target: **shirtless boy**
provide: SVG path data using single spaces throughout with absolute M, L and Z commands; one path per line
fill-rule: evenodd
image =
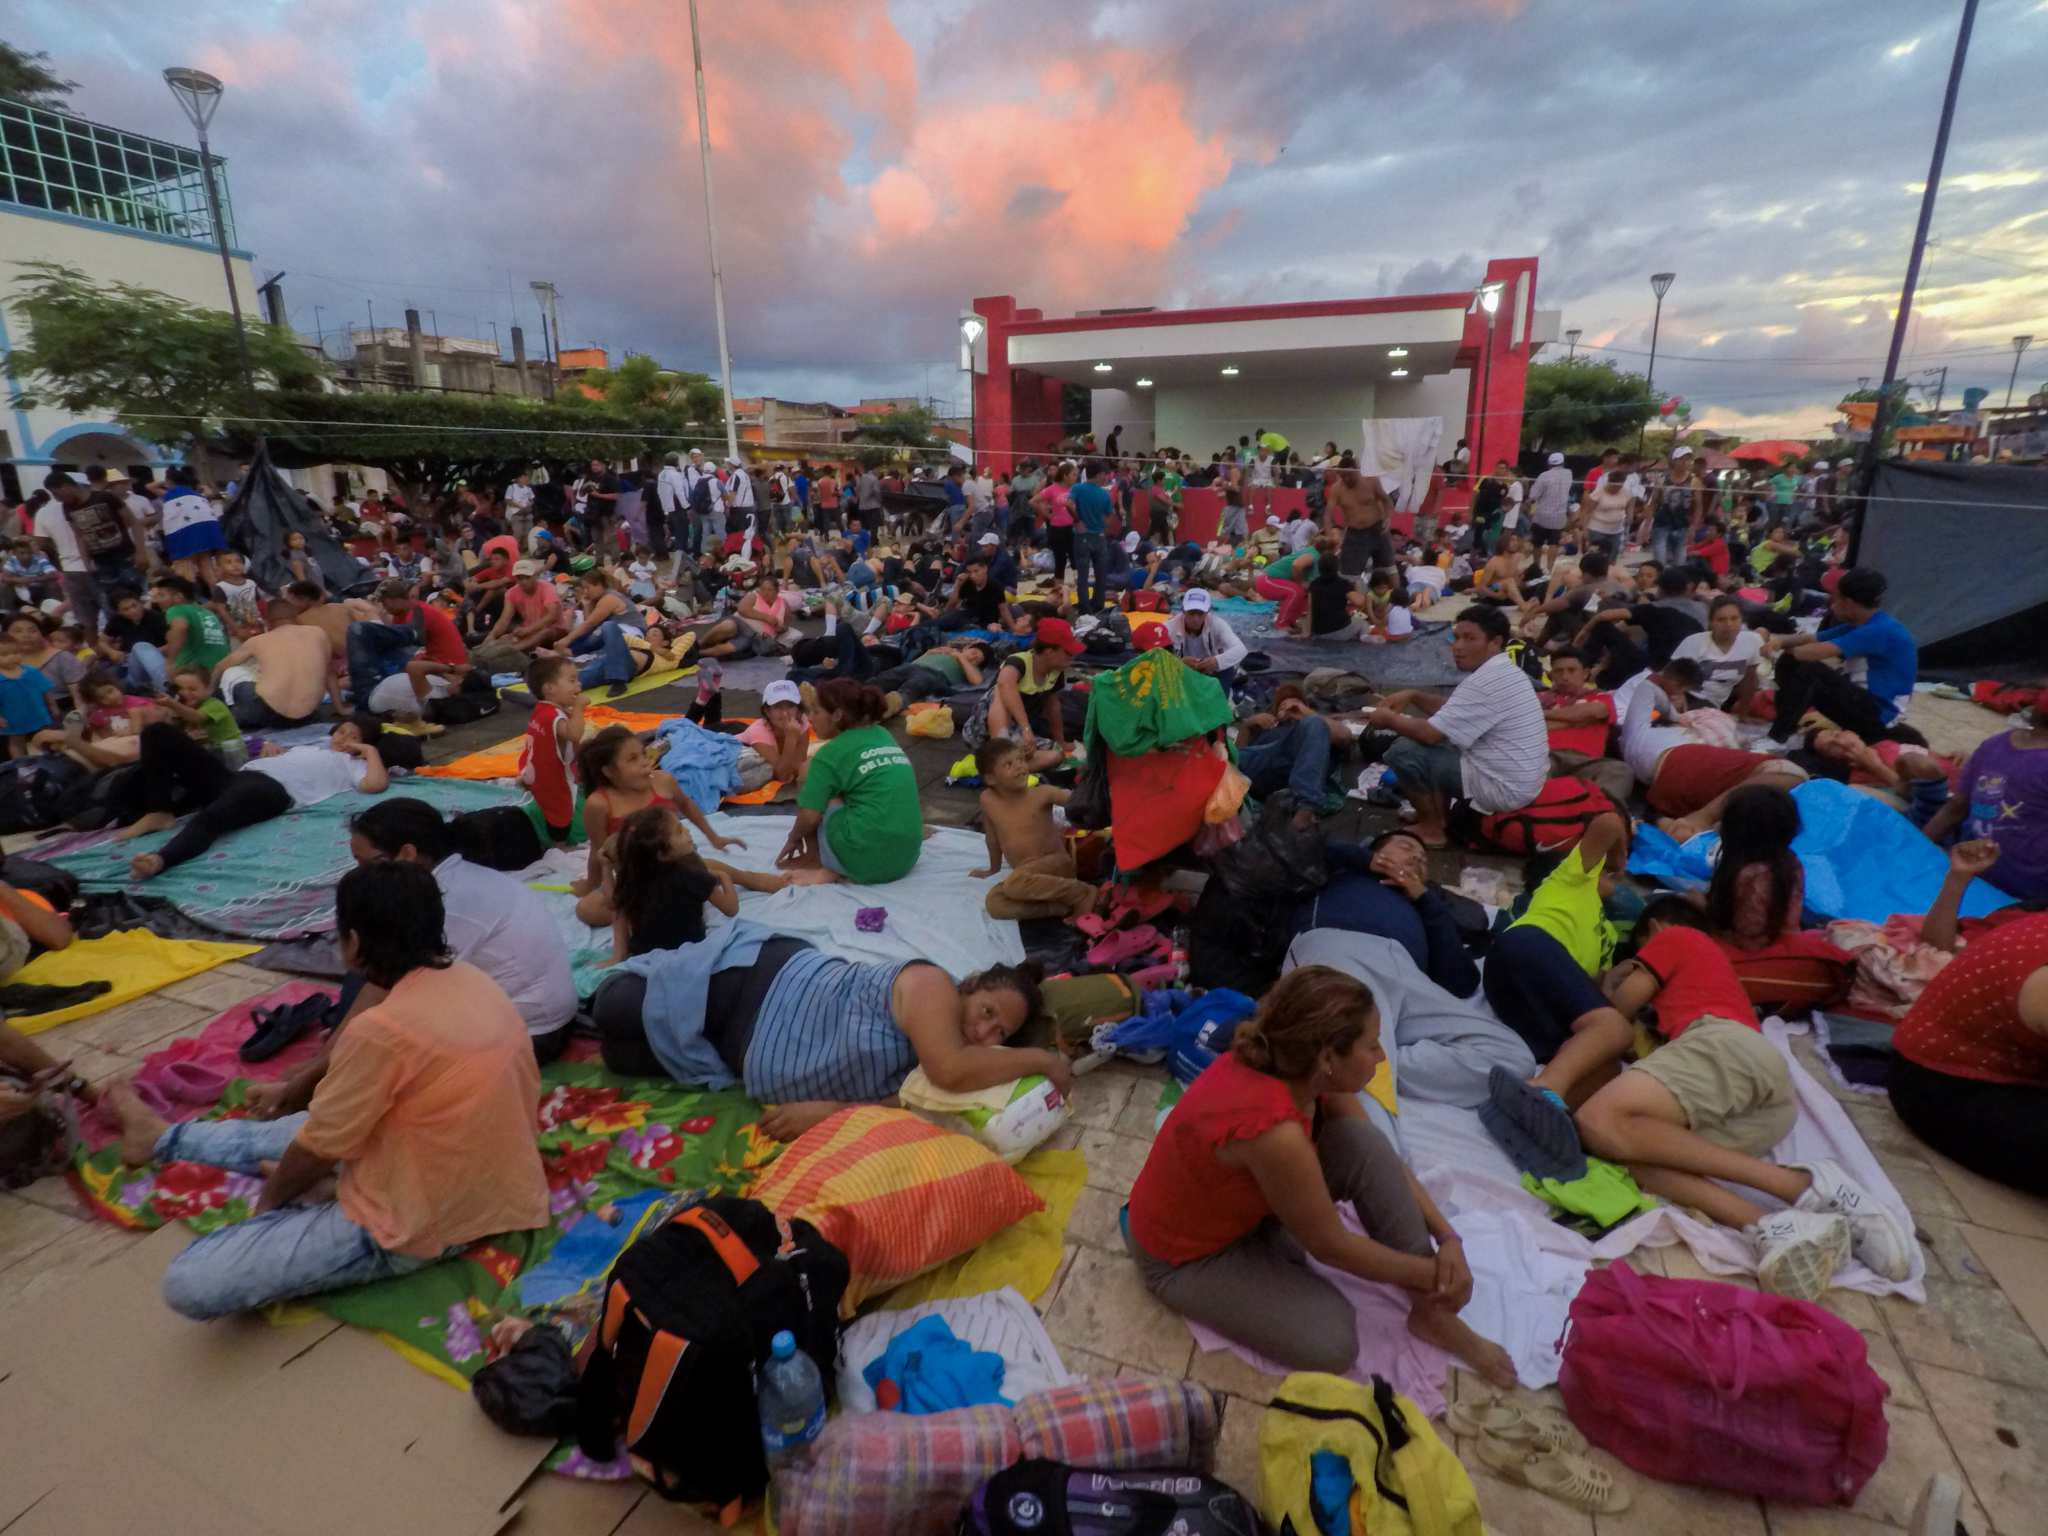
M 975 751 L 976 766 L 985 786 L 979 798 L 989 857 L 988 867 L 971 872 L 975 878 L 992 878 L 1008 859 L 1012 873 L 986 895 L 985 908 L 990 917 L 1009 920 L 1078 916 L 1094 909 L 1098 894 L 1094 886 L 1076 878 L 1076 867 L 1052 812 L 1071 798 L 1067 790 L 1029 783 L 1031 753 L 1022 743 L 1008 738 L 992 738 Z

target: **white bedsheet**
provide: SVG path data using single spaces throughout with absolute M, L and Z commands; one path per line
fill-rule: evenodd
M 940 827 L 927 839 L 915 869 L 900 881 L 875 886 L 846 883 L 792 887 L 773 893 L 740 892 L 740 915 L 839 956 L 860 960 L 928 960 L 959 978 L 990 965 L 1019 962 L 1025 957 L 1018 924 L 989 918 L 983 903 L 993 881 L 973 879 L 970 872 L 986 861 L 985 839 L 980 832 Z M 737 869 L 770 874 L 795 817 L 783 815 L 734 816 L 720 812 L 707 817 L 721 836 L 742 838 L 748 846 L 702 852 Z M 565 884 L 585 873 L 587 849 L 553 850 L 516 877 L 531 883 Z M 574 898 L 558 894 L 548 904 L 573 952 L 611 943 L 608 930 L 587 928 L 574 917 Z M 880 932 L 864 933 L 854 925 L 858 910 L 880 906 L 888 915 Z M 707 909 L 707 924 L 714 927 L 725 919 Z
M 842 1339 L 837 1398 L 843 1412 L 869 1412 L 878 1409 L 874 1394 L 862 1375 L 866 1367 L 886 1350 L 891 1340 L 927 1316 L 941 1316 L 955 1335 L 975 1349 L 1002 1355 L 1005 1365 L 1002 1393 L 1012 1404 L 1029 1394 L 1069 1384 L 1073 1379 L 1032 1305 L 1008 1286 L 995 1291 L 967 1297 L 935 1300 L 904 1309 L 874 1311 L 852 1324 Z

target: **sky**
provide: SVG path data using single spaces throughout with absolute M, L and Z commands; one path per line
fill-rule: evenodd
M 954 326 L 969 298 L 1006 292 L 1049 314 L 1116 306 L 1271 302 L 1469 288 L 1490 256 L 1539 258 L 1538 307 L 1559 309 L 1595 354 L 1641 370 L 1651 337 L 1650 271 L 1679 274 L 1663 306 L 1655 383 L 1690 400 L 1695 424 L 1747 436 L 1822 433 L 1842 392 L 1881 374 L 1961 10 L 1952 0 L 1873 0 L 1853 8 L 1729 0 L 1708 10 L 1666 0 L 815 0 L 701 0 L 717 212 L 736 393 L 848 402 L 882 394 L 962 399 Z M 282 271 L 292 323 L 301 331 L 398 322 L 410 302 L 450 335 L 541 331 L 529 279 L 557 283 L 566 345 L 593 343 L 716 374 L 717 357 L 686 7 L 681 0 L 12 0 L 0 33 L 79 82 L 72 109 L 132 130 L 189 140 L 190 130 L 157 77 L 171 63 L 210 69 L 229 87 L 211 130 L 260 276 Z M 2048 0 L 1982 0 L 1904 364 L 1909 374 L 1947 365 L 1947 403 L 1974 383 L 2003 399 L 2015 333 L 2043 337 L 2020 371 L 2021 391 L 2048 382 L 2048 133 L 2037 107 L 2048 66 Z

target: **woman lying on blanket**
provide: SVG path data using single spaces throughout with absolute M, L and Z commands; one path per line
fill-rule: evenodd
M 1356 1312 L 1340 1291 L 1308 1268 L 1309 1257 L 1369 1281 L 1399 1286 L 1411 1293 L 1410 1332 L 1450 1352 L 1495 1385 L 1511 1388 L 1517 1379 L 1507 1351 L 1476 1333 L 1457 1316 L 1472 1297 L 1473 1281 L 1458 1235 L 1380 1132 L 1365 1119 L 1358 1097 L 1383 1059 L 1378 1008 L 1366 985 L 1327 966 L 1304 966 L 1283 976 L 1235 1036 L 1232 1050 L 1198 1077 L 1168 1117 L 1133 1188 L 1125 1214 L 1125 1238 L 1146 1288 L 1167 1306 L 1292 1369 L 1345 1373 L 1353 1367 L 1358 1341 Z M 1364 1235 L 1346 1226 L 1338 1205 L 1350 1204 Z
M 217 755 L 193 740 L 181 726 L 159 721 L 142 731 L 138 780 L 146 797 L 147 813 L 113 835 L 124 840 L 173 826 L 181 810 L 197 811 L 159 851 L 134 855 L 130 865 L 135 880 L 147 880 L 204 852 L 223 834 L 259 823 L 351 790 L 378 795 L 389 785 L 383 761 L 352 720 L 335 725 L 326 744 L 282 749 L 269 744 L 261 757 L 234 771 Z
M 493 978 L 447 952 L 442 898 L 433 874 L 417 863 L 381 861 L 351 870 L 336 887 L 337 936 L 343 962 L 384 994 L 337 1035 L 330 1064 L 307 1112 L 273 1120 L 197 1120 L 172 1126 L 150 1111 L 127 1083 L 109 1090 L 106 1099 L 120 1120 L 122 1158 L 130 1164 L 204 1162 L 265 1180 L 252 1218 L 200 1237 L 171 1262 L 163 1286 L 166 1303 L 183 1315 L 202 1320 L 419 1270 L 483 1237 L 547 1226 L 550 1196 L 535 1137 L 540 1075 L 521 1015 Z
M 825 954 L 806 943 L 741 920 L 707 942 L 636 960 L 607 977 L 592 1002 L 607 1069 L 627 1076 L 670 1076 L 685 1084 L 721 1088 L 738 1082 L 768 1109 L 761 1128 L 777 1140 L 791 1140 L 849 1103 L 889 1102 L 915 1066 L 942 1090 L 968 1093 L 1042 1073 L 1064 1094 L 1072 1089 L 1071 1065 L 1058 1052 L 1004 1044 L 1043 1010 L 1036 966 L 997 965 L 959 981 L 926 961 L 857 962 Z
M 2011 918 L 1978 935 L 1930 982 L 1894 1033 L 1895 1059 L 1887 1086 L 1893 1107 L 1910 1130 L 1931 1147 L 1985 1177 L 2037 1195 L 2048 1196 L 2048 913 Z M 1955 950 L 1958 908 L 1973 879 L 1985 876 L 2000 858 L 1998 845 L 1988 839 L 1960 843 L 1951 852 L 1949 877 L 1921 929 L 1924 940 L 1938 949 Z
M 625 726 L 615 724 L 601 731 L 582 746 L 576 768 L 585 790 L 584 825 L 590 843 L 586 875 L 572 883 L 579 918 L 593 928 L 611 924 L 615 908 L 607 883 L 606 850 L 611 834 L 631 815 L 650 806 L 687 820 L 715 850 L 747 846 L 743 840 L 718 836 L 692 798 L 682 791 L 672 775 L 654 766 L 641 739 Z M 750 876 L 763 883 L 747 885 L 747 889 L 778 890 L 787 881 Z

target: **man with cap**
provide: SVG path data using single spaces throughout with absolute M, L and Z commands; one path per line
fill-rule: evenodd
M 1530 488 L 1528 505 L 1529 537 L 1545 570 L 1554 560 L 1571 512 L 1573 478 L 1561 452 L 1552 452 L 1548 457 L 1546 468 L 1537 475 Z
M 759 502 L 752 477 L 745 463 L 738 456 L 729 456 L 725 461 L 724 508 L 713 521 L 712 532 L 715 542 L 722 546 L 729 531 L 745 533 L 748 520 L 755 519 L 757 531 L 761 531 L 758 518 Z
M 1654 495 L 1651 522 L 1651 557 L 1664 567 L 1680 564 L 1687 559 L 1693 535 L 1704 516 L 1706 497 L 1692 448 L 1681 445 L 1673 450 L 1665 481 Z
M 1227 690 L 1234 684 L 1238 668 L 1249 650 L 1224 619 L 1212 612 L 1212 594 L 1205 588 L 1190 588 L 1183 597 L 1181 612 L 1169 619 L 1165 627 L 1172 650 L 1192 669 L 1214 676 Z
M 523 670 L 534 651 L 559 639 L 566 631 L 560 596 L 552 582 L 544 579 L 540 562 L 529 559 L 514 562 L 512 584 L 508 587 L 496 622 L 472 652 L 472 662 L 490 672 Z
M 991 583 L 1007 592 L 1014 587 L 1020 576 L 1015 559 L 1004 545 L 1001 534 L 993 531 L 983 533 L 974 539 L 973 549 L 987 555 Z

